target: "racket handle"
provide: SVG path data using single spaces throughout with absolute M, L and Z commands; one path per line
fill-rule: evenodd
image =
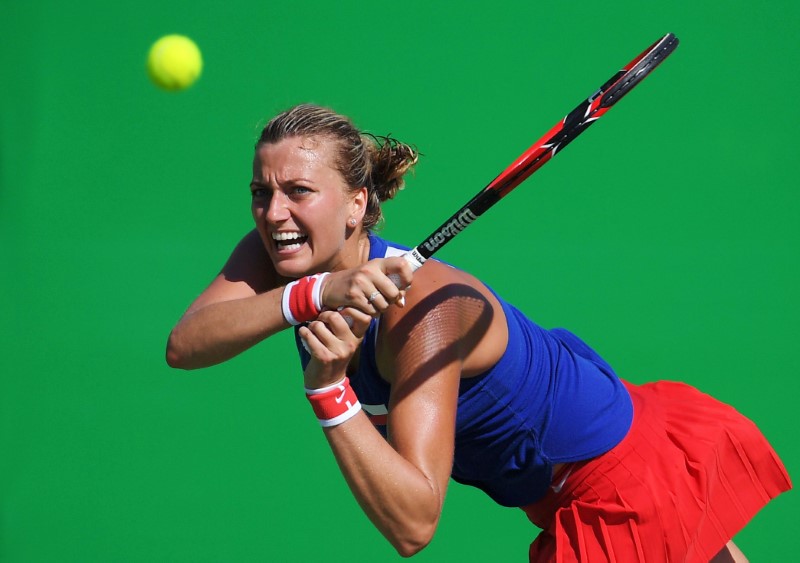
M 411 265 L 412 272 L 416 272 L 424 263 L 427 259 L 420 255 L 416 248 L 414 248 L 401 256 Z M 390 274 L 389 277 L 398 289 L 406 289 L 401 286 L 401 282 L 400 277 L 396 274 Z

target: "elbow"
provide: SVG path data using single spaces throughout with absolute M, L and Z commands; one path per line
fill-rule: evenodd
M 443 503 L 443 495 L 438 494 L 436 490 L 432 488 L 428 503 L 423 501 L 415 503 L 414 510 L 402 510 L 405 518 L 400 521 L 395 520 L 396 525 L 386 536 L 399 555 L 404 558 L 409 558 L 417 554 L 430 544 L 438 527 Z
M 167 365 L 171 368 L 178 369 L 185 369 L 182 358 L 178 355 L 172 351 L 168 349 L 166 355 L 166 361 Z
M 409 558 L 415 555 L 424 549 L 430 542 L 432 538 L 426 538 L 428 539 L 412 540 L 405 540 L 401 542 L 392 543 L 399 555 L 404 558 Z
M 430 544 L 434 535 L 436 527 L 436 523 L 426 526 L 421 526 L 403 537 L 396 537 L 391 539 L 391 543 L 399 555 L 404 558 L 409 558 L 417 554 Z
M 410 558 L 418 553 L 427 546 L 427 542 L 423 544 L 411 544 L 395 545 L 396 550 L 399 555 L 404 558 Z
M 168 339 L 165 357 L 167 365 L 172 368 L 186 370 L 191 368 L 189 361 L 188 355 L 184 353 L 178 339 L 173 330 Z

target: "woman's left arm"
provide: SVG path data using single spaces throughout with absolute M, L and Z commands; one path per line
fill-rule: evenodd
M 407 294 L 406 308 L 391 307 L 382 315 L 378 359 L 382 375 L 392 383 L 388 422 L 388 443 L 380 434 L 364 414 L 360 413 L 341 425 L 325 429 L 326 436 L 343 474 L 359 504 L 373 523 L 403 556 L 410 556 L 422 549 L 431 541 L 440 517 L 453 462 L 455 423 L 459 384 L 465 359 L 491 325 L 484 314 L 475 312 L 492 307 L 474 288 L 455 281 L 447 270 L 432 265 L 425 274 L 419 272 Z M 306 383 L 317 386 L 343 375 L 346 363 L 340 363 L 346 353 L 323 356 L 340 345 L 336 338 L 310 336 L 312 331 L 323 333 L 320 324 L 305 329 L 313 344 L 323 357 L 314 358 L 306 373 Z M 345 336 L 344 325 L 327 322 L 324 329 Z M 338 355 L 340 364 L 333 369 L 333 357 Z M 325 341 L 324 351 L 319 346 Z
M 433 537 L 439 520 L 452 467 L 453 443 L 454 409 L 438 399 L 450 394 L 446 385 L 432 383 L 425 389 L 421 389 L 409 395 L 404 405 L 408 410 L 422 409 L 416 417 L 415 426 L 420 423 L 418 433 L 412 437 L 408 431 L 414 431 L 409 424 L 407 431 L 393 432 L 389 442 L 382 437 L 363 412 L 341 425 L 324 431 L 340 468 L 352 492 L 367 516 L 402 556 L 408 557 L 426 547 Z M 393 428 L 402 424 L 403 416 L 393 412 L 389 423 Z M 458 377 L 458 374 L 443 374 L 441 378 Z

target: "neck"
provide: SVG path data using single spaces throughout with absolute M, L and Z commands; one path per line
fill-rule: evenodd
M 359 237 L 359 264 L 363 264 L 369 261 L 370 249 L 370 243 L 367 232 L 363 232 Z
M 331 269 L 331 271 L 348 269 L 357 267 L 369 261 L 370 245 L 367 232 L 363 232 L 353 233 L 350 240 L 346 241 L 345 246 L 341 253 L 337 265 Z

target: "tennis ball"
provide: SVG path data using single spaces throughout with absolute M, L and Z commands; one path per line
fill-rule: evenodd
M 198 79 L 202 71 L 203 64 L 201 52 L 195 43 L 189 38 L 182 35 L 173 34 L 164 36 L 157 40 L 150 49 L 147 60 L 147 69 L 150 79 L 160 88 L 170 91 L 176 91 L 188 88 Z

